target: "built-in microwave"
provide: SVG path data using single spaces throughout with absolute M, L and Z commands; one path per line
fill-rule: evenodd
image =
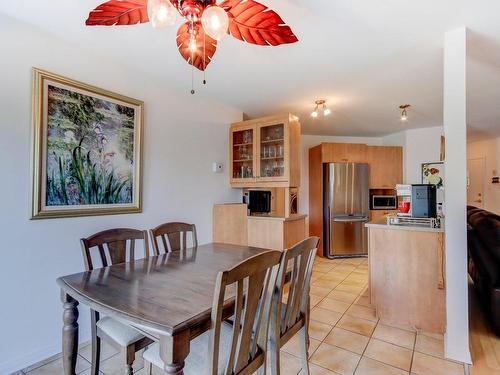
M 247 203 L 248 210 L 250 215 L 255 214 L 269 214 L 271 211 L 271 203 L 272 195 L 271 191 L 259 190 L 246 190 L 243 195 L 243 203 Z
M 371 195 L 370 204 L 370 209 L 373 210 L 380 210 L 397 209 L 397 196 L 393 195 Z

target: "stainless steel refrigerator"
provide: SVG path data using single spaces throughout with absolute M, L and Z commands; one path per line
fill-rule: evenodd
M 364 225 L 368 221 L 369 211 L 369 164 L 357 163 L 328 163 L 323 165 L 323 181 L 324 197 L 323 201 L 324 233 L 324 255 L 330 258 L 359 256 L 367 254 L 367 230 Z

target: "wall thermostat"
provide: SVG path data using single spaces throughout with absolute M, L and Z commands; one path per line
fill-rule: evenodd
M 214 173 L 221 173 L 223 170 L 223 165 L 222 163 L 214 162 L 212 165 L 212 169 Z

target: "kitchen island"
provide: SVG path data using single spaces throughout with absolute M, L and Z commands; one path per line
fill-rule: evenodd
M 444 267 L 444 234 L 443 229 L 397 225 L 387 225 L 385 218 L 365 224 L 368 229 L 369 284 L 371 304 L 375 307 L 379 318 L 388 323 L 402 325 L 429 332 L 444 333 L 446 326 Z

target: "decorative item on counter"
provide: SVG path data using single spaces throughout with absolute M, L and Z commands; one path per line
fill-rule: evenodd
M 33 165 L 32 218 L 45 218 L 118 214 L 141 212 L 141 167 L 143 120 L 143 102 L 133 99 L 45 71 L 34 69 L 33 116 L 34 126 L 33 149 L 34 160 Z
M 433 163 L 426 163 L 422 164 L 422 184 L 431 184 L 435 185 L 439 190 L 444 188 L 444 162 L 435 162 Z
M 218 42 L 226 33 L 244 42 L 264 46 L 275 46 L 298 42 L 297 38 L 289 27 L 276 12 L 253 0 L 226 0 L 218 4 L 213 0 L 131 0 L 127 1 L 115 0 L 109 0 L 91 11 L 86 22 L 86 26 L 99 26 L 132 25 L 151 21 L 153 27 L 160 28 L 174 25 L 178 13 L 182 17 L 184 22 L 177 31 L 177 47 L 183 58 L 194 68 L 204 71 L 211 62 L 216 51 Z M 191 93 L 195 93 L 193 85 Z M 204 76 L 203 83 L 207 82 Z
M 411 202 L 409 201 L 400 201 L 398 205 L 399 212 L 402 213 L 406 214 L 410 212 L 411 204 Z

